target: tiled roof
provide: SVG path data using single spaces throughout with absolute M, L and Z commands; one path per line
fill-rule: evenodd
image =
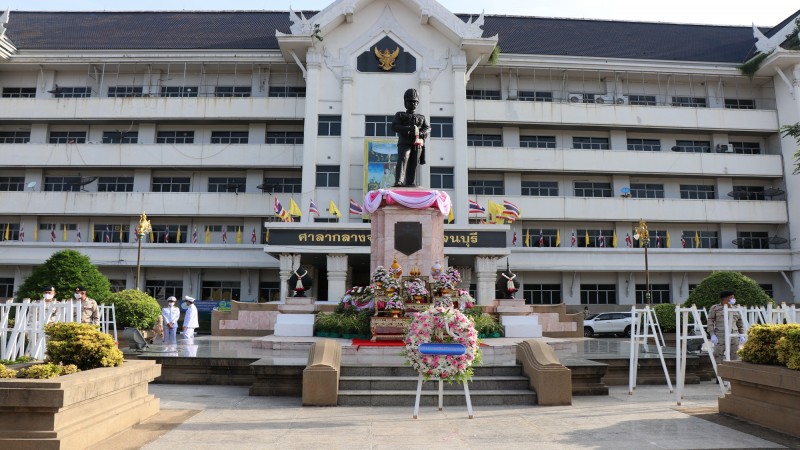
M 73 50 L 141 49 L 278 49 L 275 30 L 288 33 L 290 24 L 288 11 L 174 12 L 24 12 L 12 11 L 7 35 L 20 50 L 56 49 Z M 508 16 L 485 16 L 484 36 L 499 35 L 501 51 L 506 54 L 527 54 L 736 63 L 742 62 L 754 46 L 751 27 L 673 24 Z M 306 17 L 314 16 L 314 12 L 305 12 Z M 458 15 L 463 19 L 470 16 Z

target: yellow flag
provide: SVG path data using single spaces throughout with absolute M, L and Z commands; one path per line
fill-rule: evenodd
M 92 224 L 90 228 L 90 241 L 93 242 L 94 242 L 94 225 Z
M 153 230 L 151 227 L 149 234 L 150 243 L 155 242 L 155 235 Z
M 34 241 L 38 241 L 38 226 L 36 227 L 34 227 L 34 237 L 33 239 Z
M 67 226 L 66 224 L 62 224 L 63 227 L 62 240 L 66 242 L 67 240 Z
M 617 247 L 618 243 L 617 238 L 616 231 L 615 228 L 613 232 L 612 243 L 612 247 L 615 248 Z
M 205 236 L 205 243 L 208 244 L 210 243 L 211 239 L 209 226 L 206 227 Z
M 267 227 L 265 234 L 265 241 L 268 245 L 269 241 L 269 231 L 270 231 Z
M 328 210 L 330 213 L 338 218 L 341 218 L 341 213 L 333 201 L 332 199 L 329 204 L 329 206 Z
M 181 229 L 180 224 L 177 228 L 176 243 L 180 243 L 181 242 L 182 232 L 181 234 Z
M 555 245 L 556 247 L 560 247 L 561 243 L 560 232 L 561 231 L 557 229 L 557 232 Z
M 490 223 L 505 223 L 505 219 L 501 216 L 504 210 L 503 206 L 501 204 L 495 203 L 488 199 L 487 207 L 488 211 L 491 216 L 491 219 Z
M 239 244 L 243 243 L 242 242 L 242 232 L 241 227 L 237 227 L 236 243 Z
M 530 237 L 529 230 L 526 230 L 526 232 L 524 242 L 524 246 L 526 247 L 530 247 Z
M 589 247 L 590 243 L 590 237 L 589 239 L 588 228 L 585 232 L 585 246 L 588 247 Z
M 120 242 L 124 242 L 123 237 L 124 226 L 121 223 L 120 225 L 119 232 L 119 236 Z
M 666 233 L 666 248 L 670 248 L 671 246 L 670 236 L 668 230 Z
M 293 199 L 290 199 L 290 203 L 289 214 L 292 216 L 302 217 L 302 213 L 299 207 L 294 201 Z
M 451 207 L 447 218 L 447 223 L 453 223 L 454 221 L 454 208 Z
M 695 248 L 700 248 L 700 240 L 699 233 L 700 232 L 696 231 L 694 239 L 695 244 Z
M 10 238 L 10 224 L 7 223 L 6 226 L 4 236 L 4 240 L 8 241 Z

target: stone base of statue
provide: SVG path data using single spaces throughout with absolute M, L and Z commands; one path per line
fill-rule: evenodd
M 444 222 L 450 208 L 450 197 L 443 192 L 422 188 L 405 187 L 370 191 L 366 197 L 365 206 L 370 213 L 371 223 L 371 260 L 370 273 L 378 266 L 390 267 L 395 257 L 403 270 L 403 275 L 410 275 L 411 269 L 418 269 L 421 275 L 427 279 L 433 265 L 438 260 L 444 265 Z

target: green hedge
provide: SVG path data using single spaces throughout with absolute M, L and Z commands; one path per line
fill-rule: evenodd
M 678 305 L 670 303 L 665 303 L 663 304 L 657 304 L 653 306 L 658 322 L 662 332 L 676 332 L 676 322 L 675 311 Z
M 161 308 L 157 301 L 152 297 L 145 293 L 134 289 L 130 289 L 111 294 L 103 303 L 106 304 L 114 304 L 117 324 L 123 327 L 130 327 L 142 330 L 152 329 L 161 314 Z
M 739 349 L 738 353 L 742 361 L 756 364 L 777 365 L 784 365 L 795 370 L 800 370 L 800 324 L 784 324 L 782 325 L 754 325 L 749 328 L 747 342 Z
M 110 335 L 100 332 L 96 326 L 90 324 L 70 323 L 53 323 L 45 326 L 45 332 L 48 336 L 47 347 L 47 361 L 55 363 L 61 363 L 65 365 L 74 364 L 81 370 L 87 370 L 102 367 L 110 367 L 122 365 L 123 361 L 123 354 L 117 347 L 116 343 Z
M 735 291 L 735 296 L 738 305 L 747 306 L 764 306 L 773 301 L 758 284 L 758 283 L 746 276 L 738 272 L 728 271 L 718 271 L 705 278 L 699 285 L 692 290 L 684 306 L 688 307 L 695 303 L 698 309 L 704 308 L 709 309 L 712 305 L 720 302 L 719 294 L 723 291 L 730 290 Z
M 790 328 L 784 336 L 779 339 L 776 345 L 777 353 L 777 358 L 779 362 L 786 365 L 789 369 L 796 370 L 800 370 L 800 325 L 796 328 Z

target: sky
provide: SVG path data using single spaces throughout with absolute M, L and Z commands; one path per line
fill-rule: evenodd
M 670 0 L 657 2 L 641 0 L 497 0 L 488 3 L 484 0 L 438 0 L 442 5 L 455 13 L 494 14 L 573 18 L 728 25 L 749 25 L 753 23 L 762 27 L 772 27 L 791 15 L 800 8 L 800 4 L 794 0 L 764 0 L 757 2 L 750 0 Z M 137 10 L 280 10 L 320 10 L 330 4 L 330 0 L 139 0 L 129 2 L 90 0 L 0 0 L 0 8 L 15 10 L 79 11 L 84 10 L 102 11 Z

